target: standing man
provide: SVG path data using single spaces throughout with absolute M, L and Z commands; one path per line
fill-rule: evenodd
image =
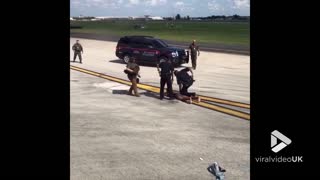
M 166 59 L 165 61 L 160 62 L 160 64 L 157 64 L 157 68 L 160 76 L 161 77 L 160 82 L 160 99 L 161 101 L 164 97 L 164 87 L 166 83 L 167 85 L 167 92 L 170 99 L 174 99 L 173 96 L 172 84 L 173 78 L 173 74 L 174 68 L 170 60 Z M 160 70 L 161 68 L 161 72 Z
M 133 96 L 132 91 L 134 91 L 134 96 L 139 97 L 141 97 L 140 96 L 137 90 L 137 76 L 141 76 L 139 74 L 140 68 L 138 64 L 136 64 L 135 59 L 136 58 L 131 57 L 124 72 L 128 75 L 128 79 L 130 80 L 132 84 L 130 88 L 128 94 Z
M 80 43 L 79 44 L 79 40 L 76 40 L 76 42 L 72 47 L 73 52 L 74 50 L 74 56 L 73 61 L 74 63 L 77 56 L 78 56 L 81 64 L 82 62 L 82 58 L 81 53 L 83 53 L 83 49 Z
M 196 69 L 197 61 L 197 56 L 199 56 L 200 55 L 199 46 L 196 45 L 196 40 L 192 40 L 194 41 L 190 44 L 189 48 L 191 53 L 190 52 L 192 62 L 192 66 L 194 70 Z

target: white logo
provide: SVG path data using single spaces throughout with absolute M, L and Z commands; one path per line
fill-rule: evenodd
M 177 51 L 171 53 L 172 55 L 172 57 L 178 57 L 179 55 Z
M 278 152 L 290 144 L 292 141 L 284 135 L 278 131 L 276 130 L 274 130 L 271 134 L 271 145 L 272 151 L 276 153 Z M 277 143 L 277 139 L 281 140 L 281 141 L 278 145 Z

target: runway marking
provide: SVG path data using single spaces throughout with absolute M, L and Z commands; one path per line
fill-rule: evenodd
M 208 103 L 203 101 L 199 102 L 193 101 L 192 104 L 202 107 L 206 108 L 220 112 L 237 117 L 248 120 L 250 120 L 250 114 L 243 112 L 235 110 L 221 106 Z M 131 86 L 131 82 L 127 80 L 125 80 L 107 75 L 82 68 L 70 65 L 70 69 L 74 70 L 88 74 L 98 77 L 106 79 L 112 81 Z M 200 96 L 202 100 L 212 102 L 229 105 L 232 106 L 245 108 L 250 109 L 250 105 L 244 103 L 227 100 L 211 97 L 198 95 Z M 144 84 L 140 84 L 140 83 L 136 86 L 140 89 L 146 90 L 151 92 L 158 93 L 160 92 L 160 88 L 155 86 Z
M 211 97 L 199 95 L 200 96 L 202 100 L 214 102 L 228 105 L 239 107 L 243 108 L 250 109 L 250 104 L 243 103 L 239 102 L 231 101 L 232 100 L 227 100 Z
M 191 103 L 205 108 L 206 108 L 217 111 L 230 115 L 244 119 L 249 120 L 250 120 L 250 114 L 243 112 L 239 111 L 224 107 L 216 105 L 210 104 L 211 103 L 201 102 L 203 101 L 199 102 L 194 101 Z

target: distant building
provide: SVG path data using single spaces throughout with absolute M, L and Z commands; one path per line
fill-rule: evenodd
M 86 17 L 82 16 L 76 17 L 70 17 L 70 20 L 75 20 L 88 21 L 92 21 L 109 20 L 164 20 L 164 18 L 159 16 L 152 16 L 147 15 L 143 16 L 108 16 L 90 17 Z
M 113 19 L 128 19 L 131 17 L 125 16 L 102 16 L 98 17 L 96 17 L 94 18 L 100 20 Z
M 153 17 L 149 17 L 153 20 L 164 20 L 164 18 L 159 16 L 155 16 Z

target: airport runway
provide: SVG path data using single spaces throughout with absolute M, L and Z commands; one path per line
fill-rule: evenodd
M 140 89 L 141 96 L 140 98 L 112 92 L 113 87 L 128 89 L 128 86 L 99 77 L 78 71 L 76 67 L 102 73 L 122 79 L 127 79 L 126 74 L 122 73 L 125 66 L 115 55 L 115 49 L 116 43 L 104 41 L 80 39 L 80 43 L 84 46 L 83 64 L 71 63 L 70 75 L 71 127 L 71 180 L 81 179 L 100 180 L 121 180 L 125 179 L 140 180 L 193 180 L 197 179 L 210 180 L 215 178 L 207 171 L 207 167 L 216 160 L 227 170 L 226 179 L 248 180 L 250 172 L 250 121 L 216 111 L 192 105 L 176 100 L 167 100 L 159 101 L 158 94 L 148 92 Z M 206 52 L 202 51 L 199 58 L 198 68 L 195 72 L 196 82 L 191 90 L 203 95 L 250 104 L 250 65 L 250 57 L 246 56 Z M 141 66 L 142 83 L 159 87 L 159 77 L 155 67 Z M 76 39 L 70 37 L 70 49 L 72 45 Z M 70 50 L 71 55 L 70 61 L 74 53 Z M 177 89 L 176 83 L 173 88 Z
M 198 65 L 197 70 L 194 71 L 196 81 L 189 91 L 194 91 L 200 94 L 214 97 L 246 103 L 250 104 L 250 56 L 218 53 L 201 51 L 201 53 L 198 59 Z M 124 79 L 127 78 L 123 71 L 125 64 L 115 56 L 115 51 L 116 43 L 114 42 L 84 39 L 79 39 L 84 49 L 83 60 L 83 64 L 75 63 L 71 63 L 72 65 L 117 77 Z M 159 78 L 158 73 L 155 67 L 145 66 L 141 66 L 141 83 L 150 84 L 150 85 L 159 86 Z M 72 60 L 73 53 L 71 47 L 76 39 L 74 38 L 70 38 L 70 60 Z M 177 85 L 175 82 L 173 88 L 178 89 Z M 189 64 L 185 64 L 182 66 L 191 66 L 191 62 Z

